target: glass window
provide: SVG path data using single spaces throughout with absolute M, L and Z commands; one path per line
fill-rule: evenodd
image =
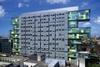
M 70 39 L 74 39 L 75 38 L 75 34 L 69 34 L 68 37 Z
M 68 13 L 68 20 L 79 20 L 82 21 L 80 20 L 84 21 L 89 19 L 90 17 L 90 10 L 82 10 L 80 11 L 72 11 Z
M 80 35 L 78 34 L 77 34 L 76 37 L 78 40 Z
M 69 43 L 72 44 L 81 44 L 81 40 L 69 40 Z
M 77 28 L 69 28 L 69 31 L 67 32 L 72 33 L 78 33 L 79 31 L 79 29 Z
M 86 20 L 90 18 L 90 14 L 89 16 L 90 12 L 90 10 L 81 10 L 83 11 L 79 11 L 78 16 L 78 20 Z
M 68 23 L 68 27 L 78 27 L 78 25 L 77 21 L 69 21 Z
M 78 16 L 78 13 L 75 11 L 71 12 L 69 12 L 68 15 L 68 20 L 77 20 Z
M 85 35 L 85 37 L 89 37 L 89 35 L 87 34 L 76 34 L 72 33 L 74 34 L 69 34 L 68 37 L 70 39 L 80 39 L 84 37 Z
M 85 28 L 82 27 L 78 28 L 69 28 L 69 31 L 67 32 L 72 33 L 81 33 L 79 34 L 84 33 L 90 33 L 90 28 L 89 27 Z

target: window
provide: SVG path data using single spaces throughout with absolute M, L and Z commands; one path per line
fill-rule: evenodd
M 78 13 L 75 11 L 76 12 L 72 11 L 74 12 L 69 12 L 68 15 L 68 20 L 77 20 L 78 16 Z
M 86 20 L 90 18 L 90 14 L 89 16 L 90 12 L 90 10 L 81 10 L 83 11 L 79 11 L 78 16 L 78 20 Z
M 76 21 L 69 21 L 68 23 L 68 27 L 78 27 L 78 22 Z
M 83 10 L 79 11 L 72 11 L 68 13 L 68 20 L 81 20 L 79 21 L 83 20 L 82 21 L 84 20 L 88 20 L 90 17 L 90 10 Z
M 67 32 L 72 33 L 79 33 L 79 28 L 69 28 L 69 31 Z
M 69 34 L 68 37 L 70 39 L 74 39 L 75 38 L 75 34 Z

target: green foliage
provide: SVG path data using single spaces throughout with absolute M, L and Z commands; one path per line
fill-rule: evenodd
M 88 64 L 88 66 L 86 67 L 100 67 L 100 64 Z

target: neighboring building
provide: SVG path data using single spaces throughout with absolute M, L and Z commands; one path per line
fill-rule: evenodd
M 90 52 L 88 51 L 79 51 L 78 54 L 78 59 L 77 63 L 78 67 L 89 67 L 85 64 L 88 64 L 86 63 L 87 61 L 85 60 L 89 59 Z
M 44 55 L 40 54 L 36 55 L 37 54 L 34 54 L 30 56 L 29 59 L 23 62 L 24 67 L 60 67 L 59 62 L 59 60 L 53 59 L 46 59 L 45 61 L 44 57 L 45 59 Z
M 59 65 L 59 61 L 54 59 L 50 60 L 52 59 L 49 59 L 45 60 L 43 56 L 42 58 L 42 55 L 39 54 L 38 57 L 34 54 L 35 55 L 31 55 L 30 57 L 16 56 L 4 57 L 0 57 L 0 67 L 2 66 L 3 67 L 61 67 Z M 37 58 L 36 59 L 36 57 L 37 57 Z M 43 59 L 44 59 L 44 60 L 43 61 Z
M 0 57 L 0 61 L 1 63 L 0 64 L 3 65 L 5 63 L 8 63 L 12 65 L 7 67 L 24 67 L 23 64 L 24 61 L 28 60 L 28 57 L 16 56 L 10 56 L 8 57 Z M 2 63 L 3 61 L 4 63 Z M 4 67 L 5 67 L 5 66 L 4 65 Z
M 12 52 L 12 47 L 10 43 L 8 38 L 4 37 L 0 37 L 0 53 L 5 54 L 9 54 L 9 56 Z
M 12 64 L 7 62 L 0 62 L 0 67 L 12 67 Z
M 12 24 L 13 28 L 14 29 L 10 30 L 10 42 L 12 46 L 12 50 L 13 54 L 17 54 L 16 55 L 20 54 L 19 39 L 19 25 L 18 18 L 12 18 Z
M 33 60 L 28 60 L 24 62 L 23 63 L 23 67 L 47 67 L 49 66 L 45 63 L 41 61 L 42 62 L 40 62 Z M 53 65 L 53 67 L 54 67 L 54 66 Z

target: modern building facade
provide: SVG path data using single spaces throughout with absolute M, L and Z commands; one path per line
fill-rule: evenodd
M 68 11 L 74 11 L 78 10 L 78 7 L 69 7 L 69 8 L 53 9 L 54 10 L 39 11 L 35 12 L 25 13 L 19 16 L 19 21 L 20 25 L 19 23 L 20 31 L 20 39 L 21 49 L 21 53 L 24 55 L 29 55 L 35 53 L 42 53 L 46 54 L 46 57 L 51 58 L 67 59 L 67 54 L 68 50 L 67 45 L 68 47 Z
M 90 20 L 90 10 L 88 9 L 84 10 L 81 10 L 68 12 L 68 43 L 69 47 L 68 54 L 68 60 L 75 62 L 77 61 L 78 56 L 78 52 L 81 51 L 82 43 L 82 39 L 85 38 L 90 38 L 90 34 L 91 32 L 90 27 L 79 27 L 79 23 L 84 22 L 85 23 Z
M 12 18 L 12 23 L 11 23 L 13 27 L 12 31 L 11 29 L 10 32 L 10 42 L 12 46 L 12 53 L 17 55 L 21 54 L 20 53 L 19 40 L 19 21 L 17 17 L 16 18 Z
M 18 19 L 19 19 L 19 41 L 20 53 L 25 56 L 28 56 L 32 54 L 37 54 L 42 53 L 46 55 L 46 58 L 54 58 L 62 60 L 75 59 L 77 58 L 76 54 L 77 56 L 78 46 L 79 48 L 78 44 L 81 44 L 81 39 L 84 35 L 88 36 L 90 31 L 87 30 L 91 28 L 80 28 L 78 27 L 78 23 L 81 21 L 89 21 L 90 11 L 88 10 L 78 10 L 78 7 L 70 7 L 68 8 L 64 8 L 48 10 L 34 12 L 24 13 L 20 15 Z M 75 50 L 70 50 L 73 49 Z M 75 56 L 72 55 L 74 54 Z

